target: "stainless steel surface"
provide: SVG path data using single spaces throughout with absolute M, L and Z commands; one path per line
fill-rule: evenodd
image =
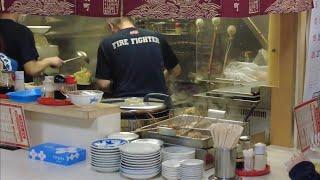
M 221 149 L 217 148 L 219 149 L 215 149 L 215 176 L 218 178 L 222 179 L 226 179 L 235 178 L 236 176 L 235 172 L 236 168 L 236 160 L 237 150 L 236 148 L 229 150 L 231 149 Z
M 174 126 L 180 129 L 181 134 L 177 133 L 177 136 L 168 136 L 160 134 L 158 131 L 153 130 L 141 133 L 142 138 L 153 138 L 160 139 L 167 143 L 179 145 L 196 148 L 201 149 L 210 149 L 213 145 L 212 138 L 209 130 L 208 129 L 209 126 L 214 123 L 230 123 L 239 124 L 245 127 L 245 123 L 240 122 L 236 121 L 219 119 L 213 118 L 205 117 L 190 115 L 180 115 L 160 122 L 143 127 L 141 129 L 157 127 L 163 127 Z M 191 134 L 194 133 L 200 134 L 202 136 L 200 138 L 192 137 L 188 136 L 185 132 L 191 131 Z

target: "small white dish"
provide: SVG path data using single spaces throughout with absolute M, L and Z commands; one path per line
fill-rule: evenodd
M 180 161 L 176 160 L 168 160 L 163 162 L 162 161 L 162 166 L 166 168 L 179 168 L 181 164 L 180 165 Z
M 161 148 L 159 145 L 152 144 L 134 143 L 129 143 L 131 144 L 126 144 L 122 146 L 119 147 L 120 151 L 123 153 L 131 154 L 135 155 L 139 155 L 154 154 L 158 152 Z

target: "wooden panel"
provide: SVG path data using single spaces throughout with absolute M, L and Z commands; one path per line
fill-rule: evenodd
M 271 107 L 271 125 L 270 134 L 271 144 L 289 147 L 292 147 L 293 143 L 293 116 L 292 111 L 294 106 L 295 84 L 295 70 L 296 54 L 297 32 L 297 14 L 284 14 L 282 15 L 276 15 L 275 20 L 278 24 L 278 27 L 273 27 L 275 32 L 277 28 L 279 32 L 279 36 L 271 37 L 273 41 L 278 41 L 279 47 L 273 50 L 277 53 L 279 60 L 279 69 L 278 73 L 279 77 L 279 86 L 272 88 Z
M 0 102 L 5 103 L 22 105 L 23 106 L 25 111 L 29 111 L 34 112 L 47 114 L 60 116 L 73 118 L 86 119 L 95 119 L 98 117 L 105 115 L 117 113 L 120 113 L 120 109 L 119 106 L 115 105 L 107 104 L 96 104 L 98 105 L 90 108 L 81 108 L 74 105 L 68 106 L 50 106 L 40 105 L 36 103 L 21 103 L 11 102 L 8 100 L 0 100 Z

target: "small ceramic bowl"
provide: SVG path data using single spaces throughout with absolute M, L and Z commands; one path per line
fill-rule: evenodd
M 82 107 L 87 107 L 95 105 L 101 101 L 102 99 L 103 93 L 102 91 L 94 90 L 79 90 L 77 91 L 71 91 L 67 93 L 68 98 L 70 98 L 71 102 L 77 106 Z

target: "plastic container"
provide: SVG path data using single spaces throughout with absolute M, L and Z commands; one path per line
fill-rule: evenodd
M 262 143 L 258 143 L 256 144 L 255 145 L 255 150 L 254 148 L 255 153 L 254 170 L 257 171 L 261 171 L 265 169 L 267 164 L 266 147 L 266 145 Z
M 20 91 L 12 92 L 7 93 L 8 96 L 10 100 L 17 102 L 26 103 L 38 101 L 37 100 L 40 96 L 41 98 L 42 91 L 41 93 L 41 88 L 34 88 L 36 89 L 24 90 Z
M 43 82 L 43 97 L 50 98 L 54 98 L 55 85 L 54 84 L 54 77 L 52 76 L 45 76 L 45 80 Z
M 77 91 L 77 82 L 74 76 L 70 75 L 67 75 L 65 79 L 64 92 L 67 93 L 71 91 Z
M 62 100 L 66 99 L 65 95 L 62 94 L 64 93 L 60 92 L 63 90 L 65 83 L 65 77 L 62 75 L 56 75 L 54 79 L 55 86 L 54 97 L 56 99 L 62 99 Z
M 18 91 L 25 90 L 24 77 L 24 71 L 16 71 L 15 74 L 15 91 Z

